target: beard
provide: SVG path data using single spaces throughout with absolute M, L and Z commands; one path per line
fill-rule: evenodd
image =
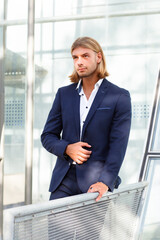
M 98 65 L 95 69 L 89 72 L 83 72 L 85 73 L 81 72 L 83 73 L 78 73 L 77 71 L 77 73 L 80 79 L 81 78 L 85 78 L 90 77 L 95 74 L 95 73 L 97 70 Z

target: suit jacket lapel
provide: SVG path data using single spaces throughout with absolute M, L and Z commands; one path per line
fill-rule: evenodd
M 75 120 L 75 124 L 76 128 L 77 138 L 80 139 L 80 97 L 77 90 L 75 89 L 74 93 L 73 102 L 73 107 Z
M 89 112 L 86 118 L 82 131 L 82 138 L 83 140 L 83 136 L 86 128 L 89 122 L 93 116 L 98 107 L 102 101 L 104 97 L 107 90 L 107 81 L 108 80 L 104 79 L 96 95 L 91 107 Z

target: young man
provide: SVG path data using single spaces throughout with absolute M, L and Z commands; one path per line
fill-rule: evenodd
M 73 84 L 59 89 L 57 93 L 42 134 L 41 139 L 43 146 L 51 153 L 56 155 L 57 159 L 55 167 L 53 171 L 50 187 L 51 196 L 50 200 L 82 193 L 87 192 L 99 192 L 96 202 L 101 198 L 104 193 L 118 187 L 121 181 L 118 175 L 125 153 L 128 141 L 131 121 L 131 105 L 129 92 L 109 82 L 105 77 L 108 76 L 103 50 L 97 41 L 88 37 L 77 38 L 70 49 L 74 64 L 74 70 L 70 78 Z

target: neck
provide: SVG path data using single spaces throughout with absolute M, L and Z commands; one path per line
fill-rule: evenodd
M 93 90 L 96 83 L 99 79 L 97 78 L 84 78 L 82 79 L 83 83 L 83 89 L 85 90 L 92 91 Z
M 93 91 L 94 87 L 96 83 L 99 79 L 95 79 L 91 78 L 93 79 L 85 78 L 81 79 L 83 80 L 83 90 L 88 100 L 90 96 L 92 91 Z

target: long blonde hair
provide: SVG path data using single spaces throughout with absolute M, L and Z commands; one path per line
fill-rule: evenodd
M 71 55 L 73 51 L 73 50 L 79 47 L 82 47 L 90 49 L 97 53 L 101 52 L 102 56 L 102 60 L 98 65 L 97 71 L 98 77 L 99 79 L 104 78 L 109 75 L 108 71 L 106 69 L 106 62 L 104 54 L 102 49 L 98 42 L 94 39 L 89 37 L 79 37 L 79 38 L 75 40 L 71 47 Z M 77 83 L 79 80 L 80 79 L 75 69 L 74 69 L 72 74 L 69 77 L 71 81 L 72 82 Z

